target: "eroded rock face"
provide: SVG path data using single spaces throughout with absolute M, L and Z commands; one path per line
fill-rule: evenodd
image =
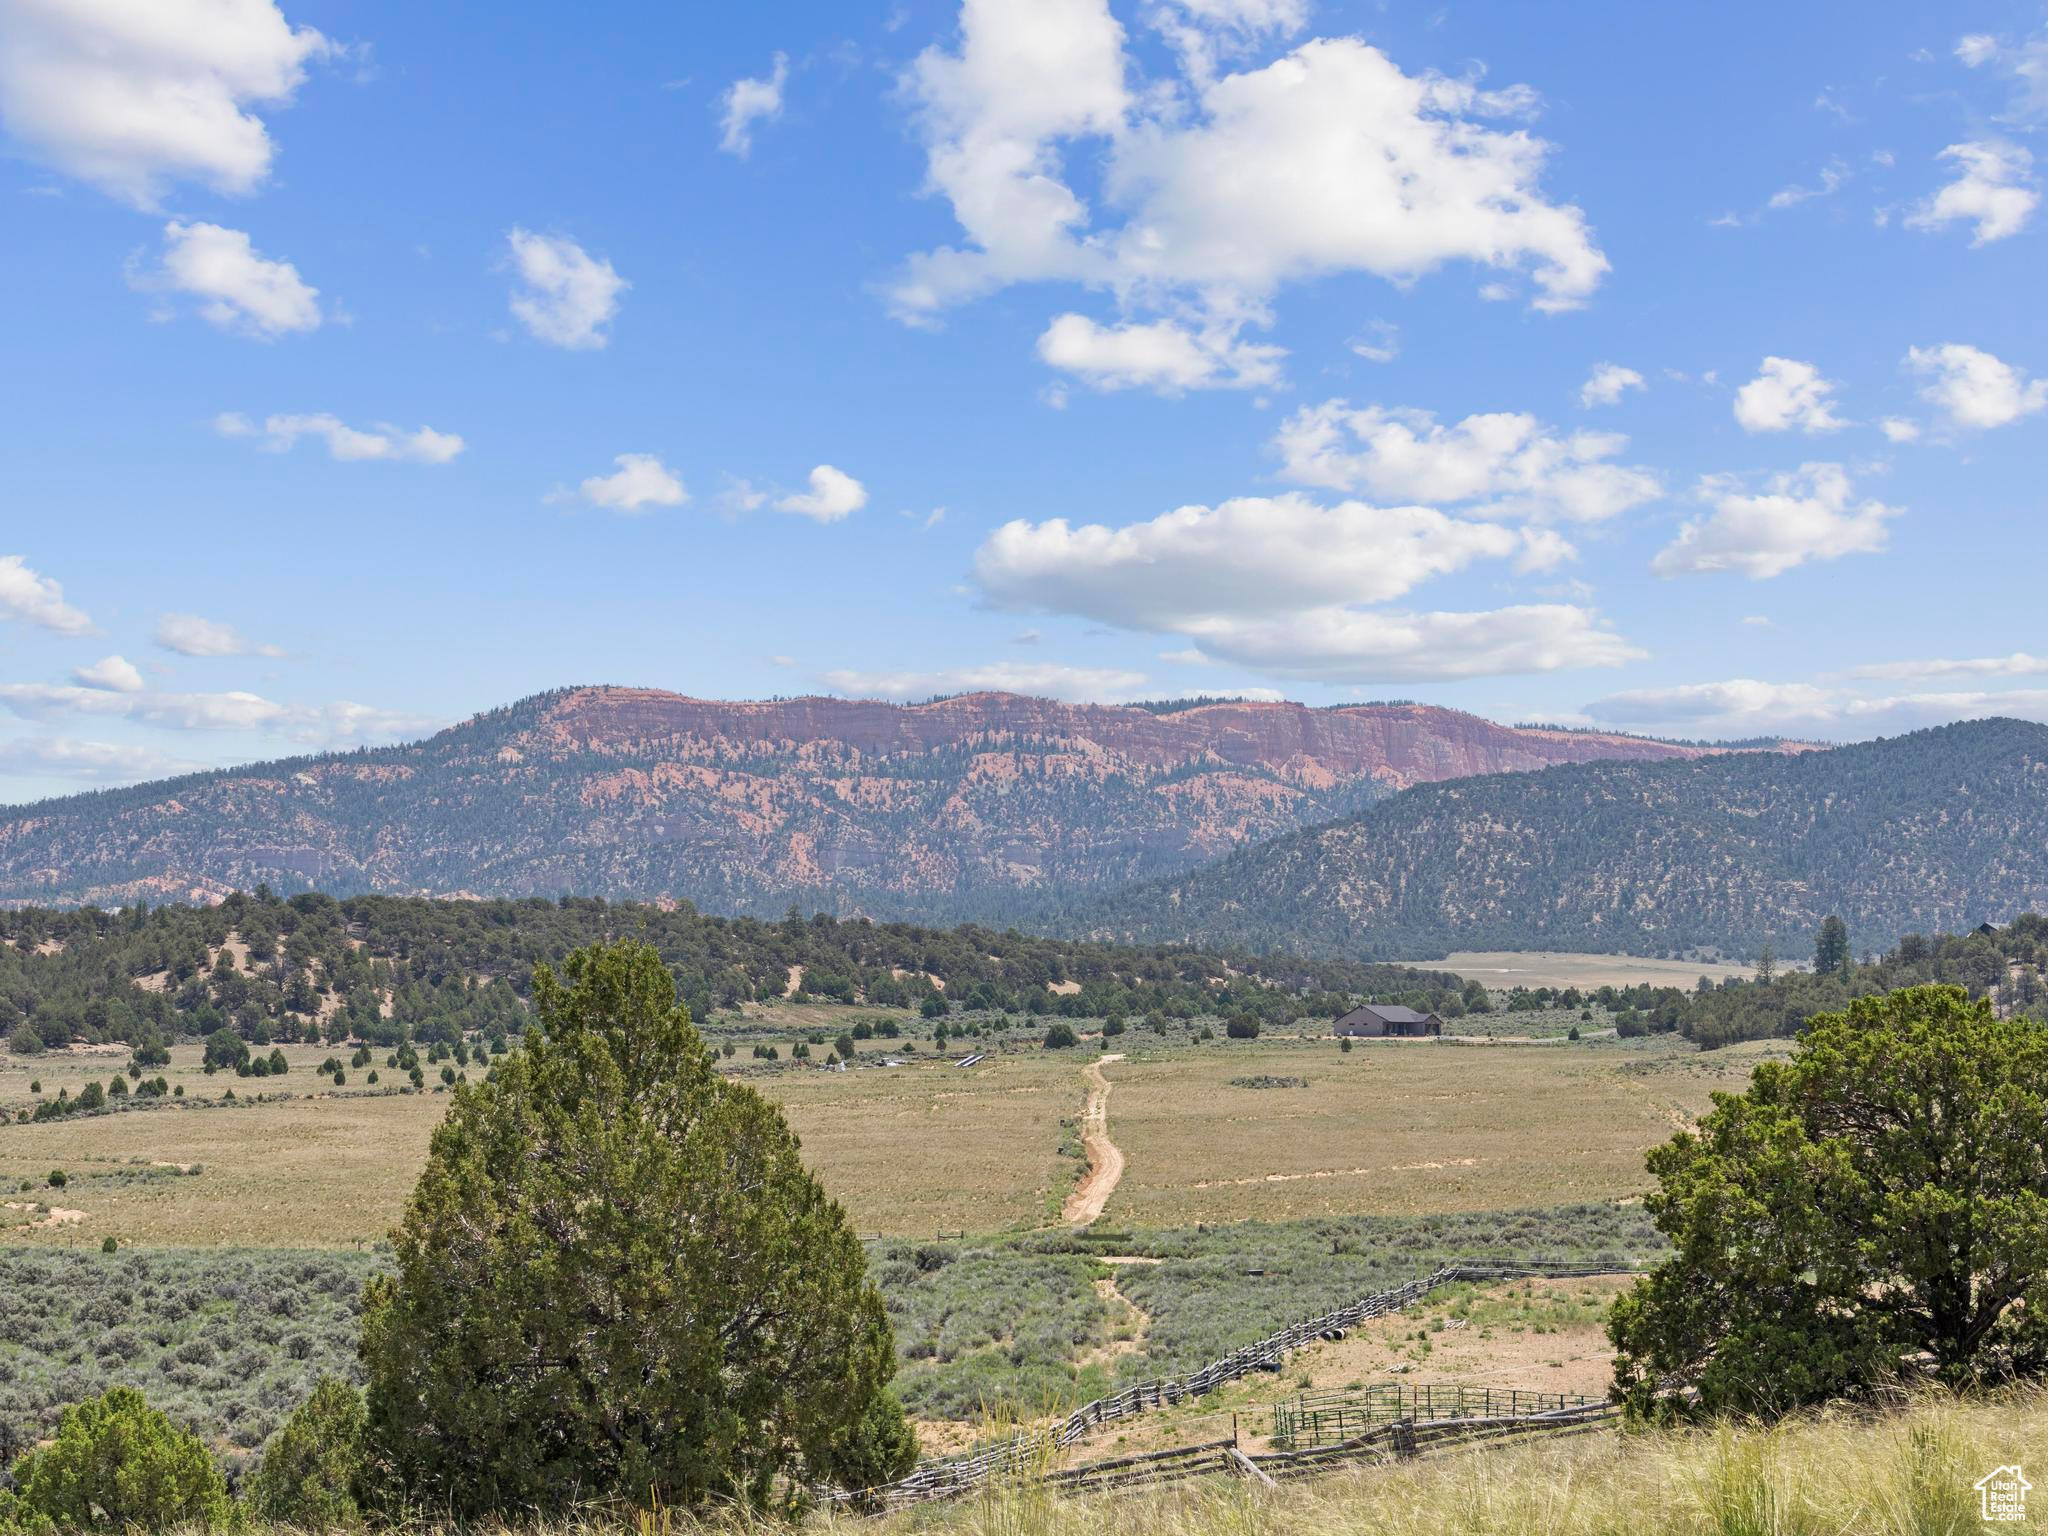
M 1652 760 L 1696 756 L 1704 750 L 1625 737 L 1504 727 L 1455 711 L 1406 704 L 1317 709 L 1286 703 L 1222 703 L 1166 712 L 983 693 L 912 706 L 823 698 L 751 702 L 706 701 L 647 689 L 581 688 L 531 698 L 411 745 L 231 770 L 0 812 L 0 901 L 119 903 L 193 897 L 267 881 L 282 890 L 681 898 L 721 911 L 778 913 L 790 902 L 882 916 L 999 919 L 1041 902 L 1191 866 L 1244 845 L 1349 813 L 1409 784 L 1599 759 Z

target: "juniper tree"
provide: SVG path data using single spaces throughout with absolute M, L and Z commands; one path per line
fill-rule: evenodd
M 395 1239 L 396 1275 L 371 1282 L 364 1325 L 369 1447 L 401 1496 L 459 1517 L 557 1511 L 605 1495 L 693 1508 L 729 1498 L 767 1506 L 809 1480 L 870 1480 L 902 1470 L 910 1442 L 875 1422 L 895 1410 L 884 1393 L 895 1360 L 890 1326 L 847 1218 L 800 1163 L 797 1142 L 777 1111 L 749 1088 L 719 1077 L 655 949 L 630 943 L 593 946 L 535 974 L 536 1025 L 486 1082 L 458 1086 Z
M 1759 1064 L 1747 1093 L 1721 1095 L 1701 1124 L 1648 1155 L 1659 1188 L 1645 1202 L 1677 1253 L 1614 1304 L 1617 1394 L 1636 1411 L 1680 1408 L 1689 1392 L 1700 1411 L 1770 1412 L 1870 1389 L 1923 1353 L 1950 1385 L 2048 1372 L 2048 1171 L 2040 1135 L 2048 1114 L 2048 1032 L 2030 1020 L 2004 1019 L 1957 987 L 1923 986 L 1855 1000 L 1845 1012 L 1815 1016 L 1791 1061 Z

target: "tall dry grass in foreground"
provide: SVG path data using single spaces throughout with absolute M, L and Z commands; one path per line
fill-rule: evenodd
M 1267 1490 L 1218 1478 L 1178 1488 L 1070 1500 L 1016 1486 L 875 1520 L 840 1514 L 816 1514 L 801 1525 L 804 1536 L 1959 1536 L 1963 1533 L 2048 1528 L 2048 1392 L 2033 1391 L 1960 1401 L 1930 1395 L 1895 1413 L 1831 1410 L 1766 1428 L 1732 1425 L 1691 1431 L 1599 1436 L 1454 1453 Z M 540 1529 L 512 1527 L 485 1536 L 769 1536 L 786 1528 L 742 1517 L 700 1523 L 660 1512 L 615 1520 L 594 1519 Z M 2025 1464 L 2040 1487 L 2026 1526 L 1984 1526 L 1972 1484 L 1995 1466 Z

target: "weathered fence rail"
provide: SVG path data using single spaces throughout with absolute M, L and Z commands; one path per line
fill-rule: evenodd
M 1298 1448 L 1339 1443 L 1384 1424 L 1405 1419 L 1419 1421 L 1483 1419 L 1515 1419 L 1599 1405 L 1599 1400 L 1573 1394 L 1462 1384 L 1427 1384 L 1388 1382 L 1362 1387 L 1301 1393 L 1273 1406 L 1273 1440 Z
M 1353 1459 L 1381 1454 L 1376 1429 L 1332 1447 L 1246 1458 L 1237 1455 L 1233 1442 L 1228 1458 L 1215 1445 L 1054 1471 L 1057 1457 L 1097 1426 L 1202 1396 L 1256 1371 L 1278 1369 L 1290 1352 L 1383 1315 L 1405 1310 L 1448 1284 L 1527 1278 L 1562 1278 L 1633 1272 L 1627 1266 L 1563 1261 L 1470 1261 L 1443 1264 L 1427 1275 L 1281 1329 L 1187 1375 L 1143 1382 L 1080 1406 L 1054 1426 L 1022 1433 L 960 1457 L 923 1463 L 902 1480 L 876 1489 L 837 1491 L 826 1497 L 871 1508 L 891 1508 L 962 1495 L 993 1480 L 1019 1479 L 1079 1487 L 1119 1485 L 1070 1480 L 1084 1474 L 1151 1482 L 1234 1468 L 1226 1462 L 1245 1461 L 1277 1477 L 1275 1457 L 1309 1468 L 1332 1452 L 1360 1446 Z M 1441 1423 L 1531 1424 L 1545 1414 L 1475 1420 L 1401 1421 L 1419 1445 L 1425 1428 Z

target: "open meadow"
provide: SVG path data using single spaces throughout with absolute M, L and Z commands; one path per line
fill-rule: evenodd
M 1194 1369 L 1251 1338 L 1467 1255 L 1641 1260 L 1659 1245 L 1639 1206 L 1645 1152 L 1782 1046 L 1761 1042 L 1703 1055 L 1672 1035 L 1616 1040 L 1608 1017 L 1558 1008 L 1467 1016 L 1442 1041 L 1335 1041 L 1311 1023 L 1240 1040 L 1199 1019 L 1102 1038 L 1100 1021 L 1080 1021 L 1074 1047 L 1045 1049 L 1045 1021 L 985 1019 L 940 1049 L 929 1020 L 786 1003 L 715 1021 L 706 1032 L 728 1070 L 782 1107 L 825 1185 L 848 1209 L 895 1323 L 902 1392 L 929 1450 L 959 1449 L 988 1409 L 1036 1418 L 1138 1381 Z M 127 1058 L 103 1050 L 0 1057 L 0 1279 L 15 1298 L 0 1353 L 0 1424 L 16 1435 L 44 1431 L 61 1405 L 122 1380 L 146 1386 L 232 1456 L 257 1446 L 322 1369 L 352 1373 L 358 1293 L 404 1203 L 449 1100 L 436 1063 L 416 1092 L 383 1051 L 361 1066 L 327 1047 L 287 1045 L 283 1076 L 204 1072 L 198 1045 L 172 1047 L 162 1097 L 117 1099 L 120 1109 L 18 1124 L 19 1112 L 111 1079 Z M 1196 1408 L 1121 1428 L 1108 1447 L 1175 1443 L 1219 1413 L 1265 1423 L 1279 1396 L 1410 1373 L 1555 1391 L 1585 1391 L 1605 1374 L 1604 1282 L 1583 1282 L 1569 1298 L 1452 1296 L 1305 1353 L 1284 1377 L 1243 1381 Z M 1121 1170 L 1094 1176 L 1103 1204 L 1091 1227 L 1075 1232 L 1061 1212 L 1091 1166 L 1080 1135 L 1092 1104 Z M 845 1072 L 812 1065 L 855 1020 L 870 1026 Z M 166 1298 L 196 1292 L 222 1299 L 173 1312 Z M 317 1069 L 341 1055 L 343 1085 Z
M 1127 1032 L 1115 1043 L 1124 1059 L 1107 1066 L 1109 1135 L 1126 1160 L 1101 1219 L 1141 1227 L 1341 1215 L 1472 1211 L 1629 1198 L 1645 1185 L 1641 1154 L 1705 1108 L 1712 1089 L 1740 1086 L 1754 1058 L 1782 1049 L 1768 1042 L 1704 1055 L 1672 1037 L 1568 1041 L 1531 1015 L 1532 1041 L 1360 1042 L 1349 1052 L 1327 1039 L 1283 1035 L 1243 1041 Z M 172 1093 L 110 1112 L 0 1127 L 0 1233 L 15 1240 L 97 1247 L 105 1240 L 167 1246 L 357 1247 L 377 1241 L 396 1220 L 448 1100 L 435 1078 L 424 1092 L 396 1092 L 389 1066 L 350 1070 L 341 1088 L 314 1070 L 334 1053 L 322 1046 L 285 1046 L 288 1073 L 254 1080 L 200 1070 L 198 1046 L 179 1045 L 162 1071 Z M 1076 1128 L 1087 1104 L 1087 1069 L 1104 1041 L 1046 1051 L 1033 1033 L 1012 1033 L 965 1069 L 924 1042 L 862 1041 L 856 1067 L 844 1073 L 735 1051 L 727 1066 L 784 1108 L 814 1167 L 863 1233 L 907 1238 L 1057 1227 L 1061 1202 L 1086 1169 Z M 79 1052 L 0 1058 L 0 1115 L 110 1079 L 126 1058 Z M 1511 1029 L 1513 1015 L 1474 1019 L 1487 1030 Z
M 1746 979 L 1754 975 L 1754 967 L 1742 964 L 1670 960 L 1614 954 L 1536 951 L 1451 952 L 1441 963 L 1443 968 L 1498 990 L 1539 987 L 1593 989 L 1608 985 L 1692 988 L 1702 975 L 1717 983 L 1732 977 Z

